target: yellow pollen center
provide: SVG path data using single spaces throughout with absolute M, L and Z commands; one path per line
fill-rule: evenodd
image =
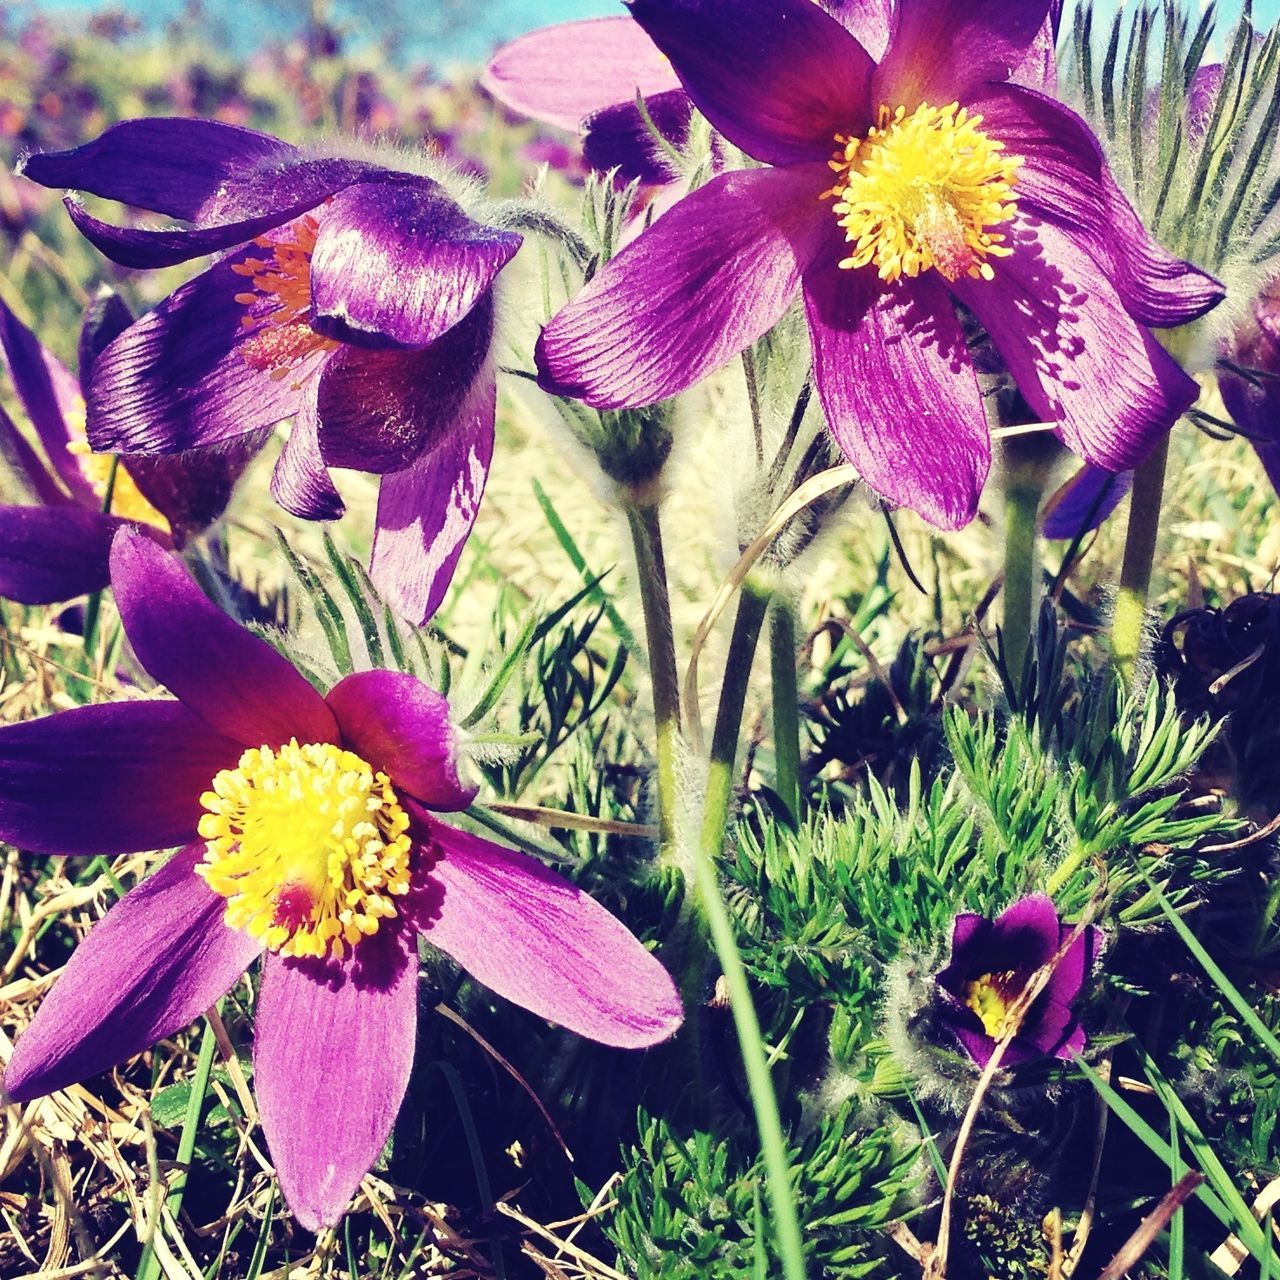
M 863 139 L 837 135 L 838 148 L 830 165 L 838 176 L 835 185 L 820 197 L 836 199 L 833 209 L 853 249 L 838 265 L 846 270 L 874 264 L 881 279 L 891 282 L 935 267 L 949 282 L 966 276 L 990 280 L 994 273 L 988 258 L 1010 255 L 1002 235 L 990 229 L 1012 219 L 1016 212 L 1014 189 L 1022 159 L 1004 154 L 1004 144 L 979 130 L 982 118 L 953 103 L 940 109 L 924 104 L 908 115 L 904 107 L 881 107 L 878 122 Z
M 125 519 L 147 524 L 167 533 L 171 531 L 168 520 L 142 493 L 122 460 L 113 455 L 93 452 L 85 437 L 84 407 L 68 422 L 71 438 L 66 449 L 74 458 L 81 473 L 99 498 L 105 501 L 109 487 L 111 495 L 109 513 Z
M 394 899 L 408 893 L 410 860 L 409 818 L 397 800 L 388 777 L 351 752 L 330 744 L 299 745 L 294 740 L 276 750 L 266 747 L 245 750 L 236 768 L 219 771 L 200 803 L 206 811 L 197 826 L 207 850 L 197 871 L 213 890 L 227 898 L 225 924 L 246 931 L 283 956 L 341 957 L 347 948 L 376 933 L 381 922 L 398 914 Z
M 966 984 L 964 1002 L 979 1018 L 986 1033 L 998 1041 L 1011 1030 L 1015 1023 L 1012 1011 L 1025 986 L 1022 975 L 1014 970 L 982 975 Z
M 312 312 L 310 265 L 320 223 L 310 213 L 296 220 L 286 230 L 292 239 L 263 236 L 252 242 L 270 253 L 267 258 L 249 258 L 232 266 L 233 272 L 249 279 L 250 289 L 235 295 L 235 300 L 248 310 L 241 323 L 251 334 L 240 346 L 241 357 L 251 368 L 269 372 L 273 380 L 288 377 L 299 363 L 318 353 L 335 349 L 341 344 L 314 331 L 309 324 Z

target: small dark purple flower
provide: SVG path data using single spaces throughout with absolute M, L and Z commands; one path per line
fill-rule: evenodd
M 28 157 L 22 172 L 41 184 L 82 190 L 191 223 L 185 230 L 118 227 L 100 221 L 68 198 L 72 221 L 106 255 L 127 267 L 162 267 L 217 252 L 224 255 L 111 343 L 95 364 L 88 397 L 88 438 L 95 451 L 161 456 L 236 439 L 294 419 L 270 486 L 279 505 L 302 518 L 326 520 L 340 517 L 344 507 L 328 468 L 353 468 L 382 476 L 370 574 L 383 593 L 405 616 L 421 622 L 437 609 L 478 511 L 492 454 L 496 391 L 492 356 L 494 281 L 522 243 L 520 235 L 473 221 L 437 180 L 365 159 L 315 154 L 247 129 L 197 119 L 139 119 L 118 124 L 84 147 Z
M 610 261 L 546 327 L 537 352 L 544 387 L 601 408 L 637 407 L 676 395 L 770 330 L 802 294 L 810 332 L 816 384 L 831 432 L 873 489 L 945 529 L 972 519 L 991 462 L 986 413 L 955 302 L 979 320 L 1033 411 L 1087 461 L 1116 472 L 1138 464 L 1196 396 L 1196 385 L 1156 343 L 1148 327 L 1187 324 L 1222 299 L 1221 285 L 1154 243 L 1118 187 L 1093 132 L 1067 107 L 1018 81 L 1042 63 L 1051 0 L 899 0 L 875 42 L 842 24 L 850 14 L 868 26 L 877 5 L 846 5 L 834 17 L 809 0 L 630 0 L 631 13 L 670 60 L 697 109 L 760 166 L 721 174 L 680 202 Z
M 1251 441 L 1273 486 L 1280 493 L 1280 277 L 1276 277 L 1260 290 L 1243 322 L 1224 345 L 1222 354 L 1232 367 L 1222 366 L 1219 375 L 1219 386 L 1224 403 L 1234 422 Z
M 1012 1010 L 1036 972 L 1055 958 L 1076 928 L 1061 922 L 1050 898 L 1038 893 L 1015 902 L 993 921 L 974 913 L 959 914 L 954 922 L 949 963 L 935 977 L 943 1020 L 975 1064 L 985 1067 L 998 1042 L 1015 1024 Z M 1103 936 L 1098 929 L 1086 925 L 1062 954 L 1046 986 L 1029 1008 L 1003 1056 L 1002 1066 L 1015 1066 L 1049 1056 L 1066 1059 L 1082 1052 L 1087 1037 L 1072 1007 L 1088 977 Z
M 82 943 L 19 1040 L 4 1073 L 4 1088 L 17 1101 L 39 1096 L 102 1072 L 188 1024 L 226 992 L 256 958 L 263 966 L 254 1042 L 255 1086 L 265 1131 L 284 1193 L 298 1221 L 311 1230 L 336 1223 L 388 1137 L 409 1080 L 417 1016 L 418 936 L 449 954 L 479 982 L 537 1014 L 608 1045 L 640 1048 L 671 1036 L 683 1018 L 678 995 L 663 966 L 602 906 L 536 861 L 442 821 L 435 812 L 465 809 L 476 793 L 459 779 L 455 734 L 444 697 L 406 673 L 378 670 L 350 674 L 322 697 L 283 656 L 213 607 L 172 555 L 129 528 L 112 545 L 112 587 L 137 660 L 177 698 L 82 707 L 0 729 L 0 839 L 38 853 L 112 854 L 183 845 L 174 858 L 115 905 Z

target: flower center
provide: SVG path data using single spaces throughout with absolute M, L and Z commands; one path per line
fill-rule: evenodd
M 208 845 L 198 872 L 214 891 L 228 898 L 225 924 L 249 933 L 284 956 L 341 957 L 347 949 L 378 930 L 381 921 L 397 915 L 394 899 L 408 893 L 410 856 L 409 817 L 397 801 L 389 779 L 357 755 L 330 744 L 297 745 L 296 740 L 276 750 L 266 747 L 245 750 L 236 768 L 220 771 L 199 801 L 206 811 L 197 829 Z
M 912 278 L 933 266 L 950 282 L 966 276 L 991 280 L 994 272 L 987 258 L 1010 255 L 1002 235 L 989 230 L 1015 216 L 1014 188 L 1021 159 L 1003 154 L 1005 145 L 979 130 L 982 118 L 953 103 L 940 109 L 923 104 L 908 116 L 904 107 L 881 107 L 878 122 L 862 139 L 837 135 L 840 146 L 830 164 L 838 180 L 821 198 L 836 198 L 833 208 L 853 250 L 838 265 L 845 270 L 875 264 L 880 278 L 891 283 L 904 274 Z
M 67 451 L 73 456 L 80 471 L 97 496 L 105 502 L 109 488 L 111 496 L 108 512 L 119 517 L 152 526 L 166 533 L 171 531 L 168 520 L 142 493 L 122 460 L 113 455 L 93 452 L 85 437 L 84 411 L 82 407 L 69 423 L 69 433 L 72 437 L 67 445 Z
M 1002 1038 L 1016 1025 L 1012 1010 L 1025 988 L 1025 975 L 1016 971 L 1004 971 L 985 974 L 969 982 L 965 988 L 965 1003 L 979 1018 L 986 1033 L 997 1041 Z
M 320 223 L 309 213 L 296 220 L 281 232 L 256 238 L 253 243 L 270 252 L 267 258 L 248 258 L 232 266 L 233 272 L 248 279 L 251 289 L 235 295 L 235 300 L 248 310 L 240 323 L 252 333 L 240 345 L 241 356 L 251 368 L 269 372 L 273 380 L 288 377 L 298 364 L 317 353 L 336 349 L 340 343 L 315 332 L 310 325 L 312 305 L 309 269 Z

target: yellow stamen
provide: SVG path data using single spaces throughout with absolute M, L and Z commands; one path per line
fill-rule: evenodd
M 205 859 L 196 869 L 214 891 L 227 897 L 226 925 L 246 931 L 283 956 L 341 957 L 347 948 L 374 934 L 382 921 L 398 914 L 393 900 L 408 893 L 410 855 L 409 818 L 397 800 L 389 779 L 355 754 L 331 744 L 300 745 L 295 740 L 277 750 L 265 747 L 246 750 L 235 769 L 221 770 L 200 802 L 206 810 L 197 829 L 207 843 Z
M 979 1018 L 986 1033 L 998 1041 L 1016 1025 L 1012 1010 L 1025 986 L 1022 975 L 1014 971 L 984 974 L 966 984 L 964 1002 Z
M 979 130 L 982 118 L 953 103 L 939 109 L 923 104 L 908 116 L 904 107 L 880 109 L 878 126 L 869 129 L 864 139 L 837 135 L 838 150 L 830 163 L 839 180 L 821 198 L 835 198 L 833 209 L 853 251 L 838 264 L 846 270 L 874 264 L 881 279 L 891 282 L 935 267 L 949 282 L 966 276 L 991 280 L 995 272 L 987 259 L 1011 254 L 1004 236 L 989 229 L 1010 220 L 1017 213 L 1013 191 L 1022 159 L 1004 154 L 1004 144 Z
M 94 453 L 85 438 L 84 410 L 81 406 L 78 415 L 69 420 L 69 433 L 72 437 L 66 448 L 98 498 L 105 500 L 109 486 L 111 491 L 110 514 L 152 526 L 166 533 L 171 532 L 168 519 L 142 494 L 122 459 L 117 462 L 115 455 Z M 114 481 L 112 477 L 113 464 L 115 468 Z

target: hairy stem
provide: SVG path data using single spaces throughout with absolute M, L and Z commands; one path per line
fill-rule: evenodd
M 1119 588 L 1111 630 L 1112 654 L 1116 668 L 1127 683 L 1132 683 L 1142 649 L 1150 584 L 1159 531 L 1159 526 L 1169 448 L 1169 436 L 1167 435 L 1135 472 Z
M 773 598 L 770 615 L 770 649 L 773 723 L 775 744 L 775 789 L 795 822 L 801 819 L 802 796 L 800 782 L 800 733 L 795 618 L 791 603 L 780 594 Z
M 1015 688 L 1020 683 L 1034 619 L 1040 567 L 1037 534 L 1037 519 L 1044 488 L 1044 473 L 1037 456 L 1024 456 L 1023 442 L 1013 439 L 1006 442 L 1004 450 L 1005 544 L 1005 563 L 1003 631 L 1004 653 L 1008 672 Z

